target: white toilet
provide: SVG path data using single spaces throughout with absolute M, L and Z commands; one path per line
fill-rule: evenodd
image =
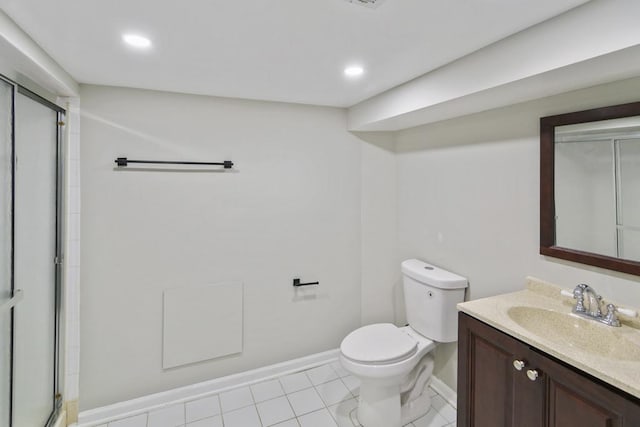
M 415 259 L 402 262 L 403 286 L 408 326 L 399 328 L 389 323 L 367 325 L 352 332 L 342 340 L 340 360 L 344 368 L 361 381 L 359 402 L 357 414 L 359 422 L 365 427 L 400 427 L 419 418 L 430 410 L 431 400 L 426 388 L 430 381 L 433 368 L 433 357 L 430 353 L 435 347 L 437 342 L 452 342 L 457 340 L 457 317 L 456 304 L 463 301 L 468 281 L 463 277 Z

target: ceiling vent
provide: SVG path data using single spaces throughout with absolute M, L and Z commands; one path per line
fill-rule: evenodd
M 350 3 L 357 4 L 370 8 L 376 8 L 380 6 L 386 0 L 345 0 Z

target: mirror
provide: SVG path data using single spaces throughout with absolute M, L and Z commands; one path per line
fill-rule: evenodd
M 540 188 L 540 254 L 637 275 L 640 275 L 640 102 L 540 118 L 541 163 Z

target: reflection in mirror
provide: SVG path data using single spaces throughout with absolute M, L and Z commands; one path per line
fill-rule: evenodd
M 540 253 L 545 255 L 640 276 L 640 102 L 631 103 L 540 118 Z
M 624 259 L 640 261 L 640 117 L 626 118 L 555 127 L 555 177 L 556 245 Z

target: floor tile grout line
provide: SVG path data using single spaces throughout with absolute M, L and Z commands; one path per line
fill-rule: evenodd
M 297 414 L 291 403 L 290 399 L 289 401 L 289 396 L 287 393 L 286 397 L 288 402 L 291 407 L 293 412 L 296 417 L 297 418 L 310 412 L 305 413 L 301 414 Z M 296 393 L 303 390 L 298 390 L 300 391 L 293 392 Z M 308 390 L 309 388 L 304 389 L 304 390 Z M 313 388 L 313 387 L 314 386 L 310 387 Z M 311 412 L 313 412 L 312 410 Z M 316 392 L 317 394 L 317 391 Z M 322 399 L 321 400 L 322 402 Z
M 185 402 L 185 426 L 192 423 L 206 419 L 211 418 L 215 418 L 213 417 L 220 416 L 222 419 L 222 412 L 220 404 L 219 397 L 218 397 L 217 401 L 218 411 L 217 413 L 198 418 L 188 421 L 187 422 L 186 411 L 186 405 L 187 403 L 196 402 L 199 400 L 204 400 L 205 398 Z M 213 397 L 217 397 L 219 395 L 215 394 L 208 397 L 207 398 Z
M 291 394 L 300 391 L 308 389 L 314 386 L 313 385 L 313 384 L 309 378 L 306 374 L 305 371 L 302 371 L 287 375 L 285 377 L 299 374 L 304 374 L 305 379 L 306 378 L 310 385 L 304 387 L 300 389 L 295 390 L 291 392 L 287 392 L 285 389 L 284 385 L 281 380 L 280 382 L 282 387 L 285 394 Z M 284 377 L 279 377 L 278 378 L 279 380 Z
M 282 420 L 277 423 L 276 424 L 291 420 L 296 418 L 296 415 L 291 404 L 285 394 L 281 396 L 278 396 L 274 398 L 261 402 L 259 403 L 263 403 L 278 399 L 284 397 L 288 404 L 290 409 L 294 416 L 291 418 L 287 418 L 289 419 Z M 256 402 L 256 410 L 258 413 L 259 416 L 260 414 L 257 407 L 258 404 Z M 263 424 L 263 427 L 271 427 L 269 426 L 264 426 Z
M 255 397 L 251 388 L 251 386 L 247 386 L 248 389 L 253 403 L 254 410 L 258 417 L 258 421 L 259 421 L 261 427 L 264 427 L 264 423 L 262 421 L 262 417 L 261 417 L 257 407 L 257 403 Z
M 314 386 L 315 389 L 318 394 L 325 405 L 325 406 L 328 410 L 329 406 L 331 406 L 336 405 L 350 399 L 355 397 L 342 381 L 341 382 L 345 387 L 346 388 L 348 393 L 349 393 L 349 397 L 345 399 L 343 399 L 337 402 L 330 405 L 326 402 L 322 395 L 317 388 L 319 386 Z M 320 385 L 328 384 L 330 382 L 335 381 L 333 380 L 329 381 L 329 382 L 321 384 Z
M 347 389 L 352 395 L 354 398 L 358 398 L 359 394 L 357 395 L 353 392 L 349 386 L 343 380 L 343 378 L 340 378 L 340 380 L 344 385 Z
M 285 393 L 285 395 L 284 396 L 289 406 L 289 407 L 294 415 L 294 418 L 296 418 L 296 421 L 299 425 L 299 422 L 297 420 L 297 416 L 291 404 Z

